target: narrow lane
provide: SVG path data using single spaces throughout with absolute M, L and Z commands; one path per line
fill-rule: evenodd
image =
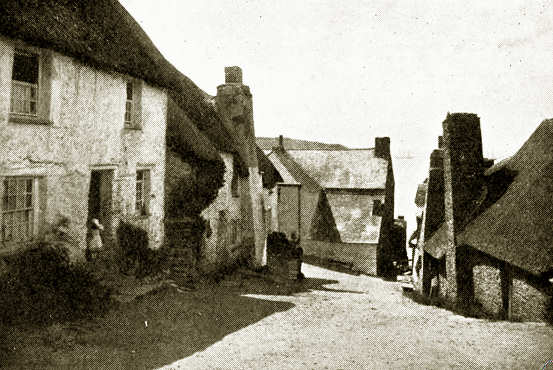
M 553 359 L 553 328 L 541 323 L 516 323 L 466 318 L 436 307 L 420 305 L 403 296 L 399 284 L 365 276 L 357 276 L 332 271 L 309 265 L 303 265 L 307 280 L 324 279 L 331 282 L 313 290 L 288 296 L 248 295 L 249 297 L 293 303 L 294 308 L 276 313 L 225 337 L 205 350 L 167 365 L 165 369 L 335 369 L 430 368 L 518 368 L 541 369 L 548 360 Z

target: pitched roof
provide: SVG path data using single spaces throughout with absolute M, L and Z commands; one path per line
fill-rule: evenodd
M 444 256 L 447 246 L 447 234 L 448 232 L 447 225 L 444 221 L 437 230 L 431 235 L 425 236 L 425 240 L 423 249 L 436 259 L 440 259 Z
M 310 177 L 302 167 L 289 155 L 287 151 L 281 150 L 275 150 L 268 155 L 268 157 L 275 167 L 281 176 L 283 182 L 291 184 L 301 184 L 306 189 L 313 192 L 319 192 L 322 188 L 314 179 Z
M 51 49 L 101 69 L 114 71 L 142 79 L 155 86 L 167 88 L 172 97 L 192 122 L 214 142 L 218 149 L 236 153 L 238 146 L 233 140 L 233 133 L 223 125 L 217 114 L 211 97 L 198 87 L 166 60 L 139 25 L 117 0 L 51 0 L 47 1 L 27 0 L 2 0 L 0 4 L 0 34 L 16 39 L 20 39 L 34 46 Z
M 272 162 L 268 158 L 260 148 L 256 145 L 256 152 L 259 170 L 262 172 L 262 179 L 264 187 L 270 189 L 274 187 L 277 182 L 282 182 L 283 180 L 280 174 Z
M 346 147 L 340 144 L 331 144 L 313 141 L 302 140 L 283 137 L 283 145 L 285 149 L 289 150 L 308 149 L 312 150 L 335 149 L 347 149 Z M 279 144 L 279 138 L 277 137 L 273 138 L 269 137 L 257 137 L 256 140 L 257 145 L 263 150 L 271 150 Z
M 553 270 L 553 144 L 553 120 L 544 120 L 518 152 L 511 158 L 489 169 L 486 173 L 488 177 L 488 198 L 493 202 L 471 222 L 466 227 L 458 237 L 458 242 L 467 244 L 488 254 L 535 274 Z
M 288 150 L 287 152 L 294 161 L 301 166 L 308 175 L 324 188 L 374 189 L 385 189 L 388 172 L 388 161 L 374 156 L 374 149 L 327 150 Z

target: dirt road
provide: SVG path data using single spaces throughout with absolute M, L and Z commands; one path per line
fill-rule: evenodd
M 553 359 L 553 327 L 540 323 L 516 323 L 466 318 L 439 308 L 417 304 L 402 295 L 401 289 L 396 283 L 365 276 L 356 276 L 327 270 L 309 265 L 304 265 L 308 289 L 292 295 L 244 294 L 250 298 L 287 303 L 290 308 L 276 312 L 227 335 L 205 349 L 167 365 L 165 369 L 367 369 L 402 368 L 515 368 L 542 369 L 546 362 Z M 239 284 L 247 286 L 248 280 Z

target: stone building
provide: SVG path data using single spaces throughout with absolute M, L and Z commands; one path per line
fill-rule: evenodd
M 416 272 L 420 278 L 417 288 L 422 294 L 438 296 L 450 303 L 476 309 L 494 317 L 522 320 L 545 320 L 550 317 L 553 286 L 550 280 L 553 275 L 553 252 L 550 228 L 553 216 L 550 181 L 553 152 L 550 145 L 553 135 L 553 121 L 545 120 L 515 155 L 495 165 L 490 161 L 483 158 L 479 118 L 475 114 L 459 113 L 448 115 L 443 124 L 444 134 L 444 147 L 432 152 L 421 240 L 422 265 Z
M 391 242 L 391 231 L 393 227 L 394 199 L 394 180 L 390 153 L 389 138 L 376 138 L 374 148 L 360 149 L 335 148 L 326 146 L 320 150 L 318 143 L 308 143 L 311 149 L 288 149 L 283 138 L 268 156 L 284 180 L 277 194 L 278 203 L 284 210 L 278 209 L 276 216 L 280 230 L 285 226 L 289 228 L 284 220 L 291 219 L 290 226 L 294 225 L 294 219 L 299 218 L 296 230 L 286 230 L 288 235 L 294 232 L 301 237 L 301 245 L 305 254 L 350 265 L 353 269 L 375 275 L 385 274 L 390 271 L 395 253 Z M 305 147 L 306 142 L 294 141 Z M 289 200 L 283 199 L 285 193 Z
M 109 246 L 121 219 L 130 222 L 148 231 L 150 247 L 159 247 L 163 241 L 166 114 L 167 110 L 167 87 L 171 85 L 159 62 L 159 53 L 134 21 L 117 1 L 79 2 L 74 1 L 22 2 L 7 0 L 0 5 L 0 196 L 0 248 L 4 252 L 18 250 L 62 222 L 69 223 L 69 232 L 80 247 L 72 250 L 74 258 L 81 254 L 86 242 L 87 226 L 92 218 L 98 218 L 105 227 L 104 240 Z

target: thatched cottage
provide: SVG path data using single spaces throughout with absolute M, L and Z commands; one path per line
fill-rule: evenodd
M 451 303 L 467 306 L 495 317 L 523 320 L 546 320 L 551 316 L 553 263 L 551 224 L 553 220 L 551 184 L 553 152 L 550 144 L 553 139 L 553 120 L 545 120 L 515 155 L 492 166 L 492 162 L 483 158 L 479 118 L 473 114 L 449 114 L 443 124 L 444 134 L 444 147 L 432 153 L 421 238 L 419 244 L 422 260 L 413 267 L 418 280 L 417 289 L 425 295 L 435 295 Z

